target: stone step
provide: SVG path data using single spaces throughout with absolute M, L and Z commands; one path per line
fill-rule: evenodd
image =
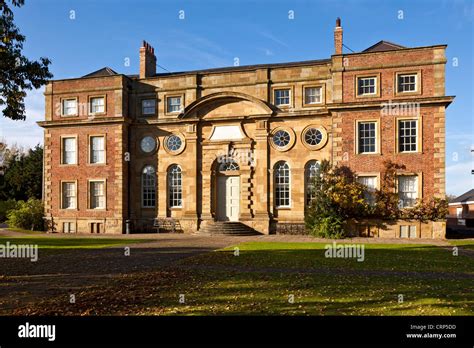
M 206 235 L 221 235 L 240 236 L 259 235 L 260 233 L 242 223 L 238 222 L 213 222 L 203 227 L 196 233 Z

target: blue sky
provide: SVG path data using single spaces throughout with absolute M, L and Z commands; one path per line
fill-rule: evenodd
M 236 57 L 242 65 L 327 58 L 333 53 L 333 31 L 336 17 L 341 17 L 344 31 L 344 44 L 355 51 L 360 51 L 383 39 L 409 47 L 439 44 L 447 44 L 446 95 L 456 95 L 455 102 L 447 109 L 447 193 L 460 194 L 474 187 L 474 175 L 469 174 L 474 167 L 474 156 L 469 152 L 474 145 L 473 81 L 474 77 L 473 32 L 474 4 L 473 0 L 445 1 L 430 0 L 422 1 L 306 1 L 300 0 L 272 1 L 268 0 L 250 1 L 196 0 L 192 1 L 112 0 L 26 0 L 25 6 L 15 10 L 15 21 L 26 38 L 25 55 L 35 59 L 45 55 L 53 61 L 51 68 L 55 79 L 81 76 L 105 66 L 126 74 L 138 74 L 138 49 L 142 40 L 146 40 L 154 46 L 159 65 L 170 71 L 232 66 Z M 42 131 L 34 122 L 43 119 L 44 99 L 41 90 L 29 93 L 27 100 L 27 122 L 9 121 L 0 116 L 0 135 L 9 142 L 29 146 L 42 142 Z M 289 19 L 291 10 L 295 18 Z

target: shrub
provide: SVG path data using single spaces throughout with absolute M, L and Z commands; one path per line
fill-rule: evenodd
M 41 200 L 31 198 L 27 201 L 18 201 L 15 209 L 9 211 L 7 215 L 8 221 L 9 226 L 18 228 L 34 230 L 43 231 L 44 229 L 44 220 L 43 222 L 44 211 L 43 204 Z
M 10 199 L 5 201 L 0 201 L 0 223 L 5 222 L 7 218 L 7 215 L 9 211 L 16 208 L 17 204 L 16 200 Z

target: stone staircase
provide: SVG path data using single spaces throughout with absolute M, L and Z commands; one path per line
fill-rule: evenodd
M 211 222 L 198 230 L 197 234 L 206 235 L 214 235 L 237 236 L 243 236 L 262 235 L 258 232 L 244 224 L 239 222 L 225 222 L 219 221 L 217 222 Z

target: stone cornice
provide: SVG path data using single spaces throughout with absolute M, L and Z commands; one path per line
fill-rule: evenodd
M 349 109 L 370 108 L 378 108 L 383 106 L 381 105 L 390 105 L 388 104 L 396 105 L 402 103 L 418 103 L 425 106 L 430 105 L 442 105 L 447 106 L 454 100 L 455 96 L 445 96 L 441 97 L 436 97 L 401 99 L 388 99 L 372 101 L 354 102 L 336 103 L 327 105 L 327 109 L 334 111 Z
M 59 127 L 82 126 L 90 126 L 102 124 L 107 124 L 126 123 L 131 124 L 131 119 L 123 117 L 109 117 L 105 118 L 84 119 L 78 120 L 42 121 L 37 122 L 38 125 L 44 128 Z

